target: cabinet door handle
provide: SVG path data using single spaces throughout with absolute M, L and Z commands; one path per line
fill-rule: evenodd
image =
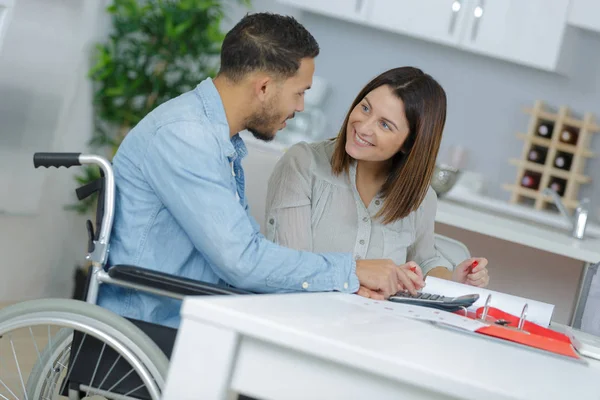
M 355 12 L 357 13 L 361 13 L 364 4 L 364 0 L 356 0 L 355 7 Z
M 460 11 L 462 7 L 462 4 L 460 0 L 454 0 L 451 7 L 452 13 L 448 29 L 448 34 L 453 34 L 455 29 L 457 18 Z
M 484 12 L 484 6 L 485 0 L 479 0 L 477 6 L 474 8 L 473 15 L 475 19 L 472 26 L 471 35 L 471 39 L 473 42 L 476 38 L 478 33 L 480 21 L 483 16 Z

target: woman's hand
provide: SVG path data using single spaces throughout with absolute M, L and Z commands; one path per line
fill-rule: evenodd
M 469 258 L 455 267 L 452 274 L 452 280 L 457 282 L 479 287 L 486 287 L 489 282 L 489 277 L 487 268 L 488 260 L 485 258 Z
M 413 294 L 415 294 L 425 286 L 422 270 L 416 263 L 412 261 L 397 267 L 398 291 L 406 290 Z M 382 292 L 373 290 L 361 285 L 358 290 L 357 294 L 361 296 L 378 300 L 384 300 L 385 296 Z

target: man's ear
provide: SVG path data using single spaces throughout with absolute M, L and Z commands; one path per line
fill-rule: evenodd
M 267 100 L 270 95 L 270 91 L 274 88 L 273 87 L 274 82 L 271 76 L 261 74 L 255 77 L 257 78 L 254 80 L 253 87 L 254 94 L 258 100 L 262 102 Z

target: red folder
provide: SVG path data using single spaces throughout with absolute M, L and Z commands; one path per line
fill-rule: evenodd
M 541 326 L 526 320 L 520 330 L 518 326 L 520 318 L 493 307 L 488 307 L 488 312 L 485 321 L 490 324 L 475 331 L 481 334 L 498 338 L 514 342 L 566 356 L 578 359 L 581 358 L 575 350 L 569 337 L 563 334 Z M 470 313 L 466 316 L 472 318 L 481 320 L 484 312 L 484 307 L 480 307 L 474 313 Z M 461 311 L 456 313 L 464 315 Z M 498 324 L 501 320 L 503 324 Z

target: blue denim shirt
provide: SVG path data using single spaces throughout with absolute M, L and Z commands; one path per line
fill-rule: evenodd
M 225 112 L 218 90 L 209 77 L 194 89 L 157 107 L 133 128 L 123 141 L 113 161 L 116 182 L 115 217 L 110 244 L 108 265 L 129 264 L 210 283 L 223 283 L 256 292 L 329 291 L 356 292 L 359 287 L 355 262 L 349 253 L 312 253 L 293 250 L 272 243 L 261 234 L 258 225 L 250 215 L 244 189 L 244 176 L 241 162 L 247 150 L 238 134 L 231 138 Z M 180 301 L 104 284 L 100 288 L 98 304 L 123 316 L 174 327 L 179 325 Z

